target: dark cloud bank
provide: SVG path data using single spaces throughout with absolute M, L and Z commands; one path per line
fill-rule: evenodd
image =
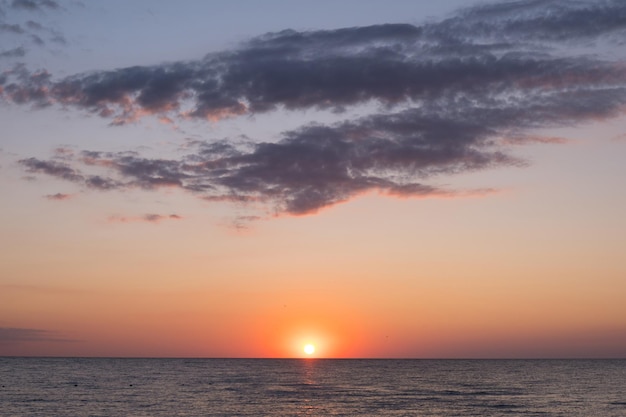
M 275 213 L 306 214 L 370 191 L 397 196 L 429 196 L 457 194 L 433 185 L 434 177 L 503 166 L 525 164 L 508 153 L 510 143 L 549 142 L 553 140 L 536 136 L 537 129 L 566 126 L 621 115 L 626 103 L 626 64 L 619 55 L 592 53 L 622 48 L 626 37 L 626 1 L 529 1 L 504 2 L 465 9 L 448 19 L 423 25 L 391 24 L 324 31 L 299 32 L 288 30 L 255 38 L 235 50 L 209 55 L 197 61 L 135 67 L 76 75 L 55 81 L 46 71 L 30 72 L 19 66 L 1 76 L 0 87 L 5 101 L 42 107 L 53 105 L 81 109 L 109 119 L 113 125 L 123 125 L 150 114 L 179 120 L 218 119 L 282 110 L 325 109 L 337 112 L 366 103 L 377 110 L 331 125 L 313 123 L 284 133 L 273 142 L 201 141 L 190 142 L 186 156 L 173 159 L 154 159 L 130 152 L 62 151 L 47 160 L 28 158 L 20 161 L 28 172 L 45 174 L 97 190 L 173 187 L 188 190 L 207 200 L 229 200 L 272 207 Z

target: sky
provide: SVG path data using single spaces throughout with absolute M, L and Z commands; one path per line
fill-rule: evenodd
M 427 1 L 152 1 L 0 0 L 0 356 L 435 358 L 626 358 L 626 2 L 614 0 Z M 307 343 L 316 346 L 312 356 L 302 351 Z

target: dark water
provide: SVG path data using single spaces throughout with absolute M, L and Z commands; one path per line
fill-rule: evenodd
M 626 360 L 351 360 L 189 359 L 72 359 L 50 358 L 0 358 L 0 416 L 330 416 L 604 416 L 626 416 Z

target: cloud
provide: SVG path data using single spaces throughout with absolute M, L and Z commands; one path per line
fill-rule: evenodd
M 15 34 L 20 34 L 24 33 L 24 29 L 18 24 L 11 24 L 1 23 L 0 26 L 0 32 L 10 33 Z
M 68 163 L 60 161 L 46 161 L 33 158 L 17 161 L 25 167 L 27 172 L 32 173 L 41 173 L 67 181 L 82 184 L 89 188 L 103 190 L 108 190 L 118 188 L 122 185 L 110 179 L 102 177 L 98 175 L 84 175 L 77 169 L 71 167 Z
M 8 344 L 30 342 L 69 342 L 74 341 L 59 336 L 57 332 L 47 330 L 26 328 L 20 328 L 0 327 L 0 344 Z
M 9 59 L 23 58 L 28 53 L 31 46 L 39 48 L 44 47 L 49 42 L 65 45 L 67 41 L 61 32 L 38 21 L 32 20 L 31 16 L 37 16 L 37 19 L 49 20 L 49 13 L 64 10 L 58 2 L 50 0 L 15 0 L 11 2 L 0 2 L 0 52 L 0 58 Z
M 19 162 L 26 167 L 27 171 L 33 173 L 42 173 L 69 181 L 75 182 L 80 181 L 85 181 L 84 177 L 75 170 L 65 163 L 53 161 L 46 161 L 38 160 L 35 158 L 31 158 L 24 160 L 20 160 Z
M 573 43 L 599 36 L 617 35 L 623 38 L 626 27 L 626 5 L 619 0 L 594 1 L 588 0 L 577 1 L 567 0 L 525 0 L 520 1 L 508 1 L 471 7 L 461 11 L 458 15 L 439 24 L 429 26 L 433 31 L 447 38 L 454 37 L 459 40 L 469 35 L 475 38 L 499 39 L 503 42 L 509 41 L 519 44 L 520 40 L 529 41 Z
M 135 217 L 129 216 L 124 216 L 116 215 L 108 217 L 108 221 L 112 223 L 127 223 L 140 222 L 155 223 L 153 224 L 159 223 L 165 220 L 180 220 L 184 217 L 176 214 L 162 215 L 150 213 Z
M 518 16 L 511 14 L 511 8 L 481 7 L 467 11 L 456 18 L 421 27 L 405 24 L 391 24 L 326 31 L 300 32 L 288 30 L 255 38 L 236 50 L 210 55 L 201 60 L 146 67 L 138 66 L 71 76 L 56 82 L 45 82 L 47 95 L 29 99 L 34 103 L 58 103 L 65 106 L 75 106 L 111 119 L 117 126 L 153 114 L 214 120 L 250 113 L 262 113 L 280 108 L 293 109 L 324 108 L 338 109 L 372 100 L 389 105 L 428 98 L 449 92 L 479 90 L 483 87 L 505 88 L 512 83 L 532 83 L 536 88 L 561 83 L 563 78 L 620 77 L 621 70 L 596 62 L 537 55 L 538 48 L 529 51 L 525 38 L 546 32 L 565 31 L 569 38 L 582 38 L 591 41 L 624 28 L 624 20 L 615 17 L 626 13 L 626 5 L 615 2 L 581 8 L 557 7 L 551 2 L 540 8 L 535 2 L 524 2 L 515 8 L 527 10 Z M 22 91 L 41 86 L 39 79 L 6 86 L 6 99 L 24 96 Z M 509 42 L 488 42 L 491 38 L 505 36 Z M 579 21 L 594 22 L 593 31 Z M 500 23 L 490 21 L 497 13 Z
M 30 11 L 38 11 L 48 9 L 58 9 L 60 8 L 59 4 L 55 1 L 51 0 L 13 0 L 10 6 L 14 9 L 20 9 Z
M 40 31 L 45 29 L 44 26 L 37 22 L 30 20 L 26 22 L 26 26 L 30 29 L 37 30 L 35 31 Z
M 46 159 L 27 158 L 20 161 L 28 172 L 56 177 L 89 189 L 108 190 L 180 188 L 208 201 L 230 201 L 268 208 L 274 214 L 306 215 L 369 192 L 406 197 L 445 197 L 479 194 L 487 190 L 455 190 L 438 186 L 435 178 L 500 167 L 527 165 L 510 153 L 512 145 L 568 142 L 566 138 L 545 137 L 536 132 L 540 129 L 567 126 L 621 116 L 626 104 L 626 61 L 618 54 L 605 57 L 589 52 L 622 44 L 626 36 L 626 3 L 619 1 L 546 1 L 528 0 L 467 7 L 448 19 L 423 25 L 391 24 L 307 32 L 287 30 L 257 37 L 232 50 L 211 54 L 200 60 L 77 74 L 57 80 L 45 71 L 30 72 L 21 66 L 6 74 L 0 85 L 4 101 L 43 108 L 52 105 L 78 109 L 99 115 L 118 127 L 151 116 L 181 124 L 190 119 L 215 121 L 228 117 L 271 112 L 316 109 L 342 113 L 345 109 L 364 107 L 363 113 L 333 124 L 310 123 L 278 135 L 271 141 L 250 138 L 245 144 L 234 140 L 189 142 L 184 156 L 163 159 L 150 158 L 134 152 L 85 151 Z
M 71 194 L 58 193 L 54 194 L 46 195 L 45 198 L 49 199 L 47 200 L 60 201 L 67 200 L 73 197 L 72 196 Z
M 236 50 L 210 55 L 201 60 L 153 66 L 138 66 L 71 76 L 56 82 L 45 82 L 47 95 L 29 98 L 32 103 L 54 103 L 82 108 L 113 120 L 117 126 L 153 114 L 214 120 L 250 113 L 262 113 L 280 108 L 293 109 L 324 108 L 338 109 L 372 100 L 389 105 L 429 98 L 450 92 L 478 90 L 482 88 L 505 88 L 513 83 L 528 83 L 537 88 L 562 83 L 563 78 L 621 77 L 622 70 L 595 62 L 537 54 L 543 50 L 527 43 L 528 37 L 538 41 L 547 37 L 552 42 L 574 39 L 597 40 L 625 28 L 626 5 L 619 2 L 583 3 L 584 7 L 571 2 L 528 2 L 478 7 L 461 13 L 455 18 L 421 27 L 405 24 L 390 24 L 325 31 L 298 32 L 291 30 L 268 34 L 249 41 Z M 6 86 L 8 100 L 42 84 L 39 80 Z M 506 38 L 507 42 L 493 42 L 492 38 Z
M 0 52 L 0 58 L 17 58 L 25 56 L 26 52 L 26 50 L 22 47 L 17 47 L 12 49 L 3 51 Z
M 376 191 L 387 195 L 409 197 L 435 197 L 461 195 L 467 192 L 445 189 L 428 183 L 432 178 L 504 166 L 524 166 L 525 162 L 505 153 L 505 146 L 513 137 L 516 144 L 554 142 L 558 139 L 522 135 L 524 131 L 541 127 L 562 126 L 612 115 L 626 105 L 626 95 L 621 87 L 571 90 L 536 96 L 531 95 L 514 101 L 491 93 L 489 105 L 458 106 L 457 99 L 443 98 L 422 103 L 420 107 L 387 114 L 376 114 L 332 125 L 309 125 L 285 133 L 275 142 L 248 143 L 239 145 L 227 142 L 195 142 L 186 146 L 189 153 L 177 159 L 151 159 L 127 152 L 96 152 L 84 151 L 74 155 L 64 153 L 58 160 L 43 161 L 32 158 L 20 161 L 30 173 L 44 173 L 91 188 L 106 189 L 154 189 L 172 187 L 189 191 L 209 201 L 225 201 L 270 204 L 274 213 L 309 214 L 368 192 Z M 105 169 L 106 177 L 82 173 L 88 169 Z

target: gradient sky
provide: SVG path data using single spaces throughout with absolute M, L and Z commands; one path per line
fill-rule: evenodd
M 120 1 L 0 0 L 0 343 L 0 355 L 244 357 L 301 357 L 304 344 L 313 343 L 318 357 L 480 358 L 485 357 L 626 357 L 626 4 L 622 1 L 378 1 Z

